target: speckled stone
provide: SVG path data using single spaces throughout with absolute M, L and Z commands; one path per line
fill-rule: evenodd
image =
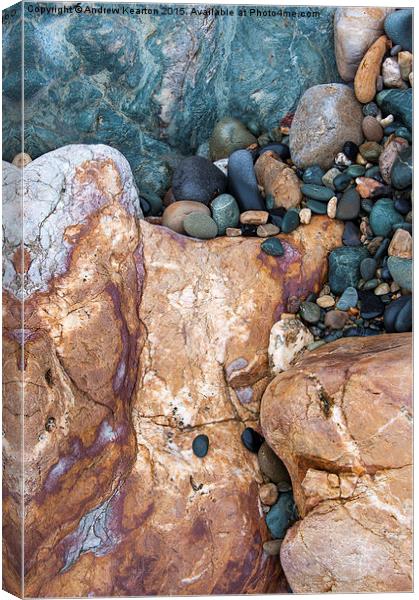
M 364 247 L 342 247 L 331 251 L 329 258 L 329 283 L 331 288 L 334 293 L 342 293 L 348 287 L 356 287 L 360 276 L 360 262 L 369 255 L 368 250 Z
M 390 256 L 387 262 L 388 268 L 394 281 L 403 289 L 407 290 L 412 291 L 412 259 L 407 259 L 401 258 L 394 256 Z
M 192 444 L 192 448 L 194 453 L 197 457 L 202 458 L 206 456 L 208 452 L 209 444 L 209 440 L 208 435 L 202 434 L 195 437 Z
M 222 194 L 213 200 L 210 205 L 212 214 L 212 217 L 217 224 L 218 230 L 218 235 L 225 235 L 226 229 L 229 228 L 236 228 L 239 222 L 240 211 L 236 201 L 230 194 Z

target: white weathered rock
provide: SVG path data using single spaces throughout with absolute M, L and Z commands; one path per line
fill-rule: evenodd
M 334 25 L 335 35 L 335 51 L 337 66 L 340 74 L 343 80 L 348 82 L 353 80 L 361 60 L 371 45 L 383 34 L 384 28 L 384 22 L 386 15 L 395 10 L 391 8 L 347 7 L 337 8 L 335 15 Z
M 275 374 L 287 370 L 298 354 L 310 343 L 314 341 L 314 337 L 307 328 L 300 320 L 296 319 L 289 319 L 281 320 L 274 324 L 271 330 L 268 352 L 271 369 Z
M 384 60 L 382 67 L 382 73 L 384 86 L 388 88 L 398 88 L 402 89 L 407 87 L 406 83 L 404 82 L 402 78 L 399 64 L 396 58 L 392 57 L 389 57 Z
M 227 158 L 223 158 L 213 162 L 214 165 L 219 169 L 227 176 L 228 174 L 228 165 L 229 159 Z

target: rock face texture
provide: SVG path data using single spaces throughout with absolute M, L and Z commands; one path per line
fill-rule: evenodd
M 343 80 L 348 82 L 353 81 L 359 65 L 364 55 L 369 48 L 384 32 L 384 21 L 387 15 L 395 10 L 390 8 L 366 7 L 344 7 L 336 9 L 334 20 L 334 36 L 336 60 L 339 73 Z
M 148 6 L 161 14 L 121 14 L 94 14 L 74 11 L 71 15 L 39 14 L 25 6 L 25 150 L 34 158 L 68 143 L 105 143 L 120 150 L 130 163 L 135 179 L 145 193 L 148 189 L 159 193 L 167 189 L 171 168 L 179 155 L 192 155 L 209 137 L 216 121 L 225 116 L 238 117 L 245 124 L 252 122 L 262 129 L 272 129 L 289 112 L 294 110 L 299 97 L 311 85 L 338 80 L 333 47 L 333 8 L 317 8 L 318 16 L 297 18 L 291 16 L 277 17 L 239 16 L 237 7 L 231 7 L 235 14 L 226 17 L 211 15 L 204 6 L 185 6 L 186 15 L 163 14 L 162 7 Z M 4 159 L 10 162 L 20 149 L 20 107 L 17 101 L 20 91 L 20 21 L 16 18 L 6 22 L 3 39 L 5 63 L 3 67 L 4 119 Z M 94 4 L 97 9 L 110 7 L 99 2 Z M 82 9 L 91 6 L 81 3 Z M 193 9 L 202 13 L 190 14 Z
M 319 291 L 327 269 L 326 253 L 341 243 L 342 225 L 320 217 L 290 236 L 280 236 L 286 252 L 280 259 L 264 255 L 256 238 L 197 241 L 141 220 L 137 194 L 125 160 L 118 152 L 102 147 L 68 146 L 32 162 L 25 170 L 25 187 L 30 201 L 23 212 L 28 225 L 28 244 L 21 249 L 10 228 L 6 228 L 6 276 L 4 293 L 5 401 L 5 580 L 8 591 L 19 594 L 19 552 L 15 526 L 19 521 L 20 440 L 12 435 L 18 431 L 21 381 L 25 379 L 25 550 L 26 562 L 25 593 L 30 596 L 78 596 L 276 592 L 286 590 L 277 559 L 263 553 L 262 543 L 269 538 L 258 498 L 259 471 L 256 456 L 245 449 L 239 436 L 247 425 L 257 426 L 260 397 L 269 381 L 268 346 L 270 328 L 285 309 L 290 296 L 305 297 L 310 290 Z M 16 167 L 5 164 L 5 199 L 7 216 L 16 183 Z M 202 459 L 192 454 L 192 442 L 199 433 L 209 436 L 209 454 Z M 20 318 L 22 291 L 17 282 L 19 269 L 26 274 L 24 330 Z
M 412 394 L 411 367 L 412 338 L 410 334 L 394 334 L 365 339 L 357 338 L 337 341 L 302 357 L 292 369 L 277 376 L 264 393 L 261 408 L 261 424 L 268 443 L 286 465 L 292 479 L 294 495 L 301 518 L 287 533 L 281 548 L 281 563 L 293 592 L 404 592 L 412 590 Z
M 300 99 L 290 130 L 290 149 L 292 160 L 299 167 L 303 169 L 316 163 L 326 170 L 331 166 L 334 159 L 346 141 L 352 141 L 358 145 L 363 141 L 362 126 L 363 116 L 361 106 L 355 97 L 353 90 L 348 86 L 341 84 L 331 84 L 327 85 L 317 85 L 307 90 Z

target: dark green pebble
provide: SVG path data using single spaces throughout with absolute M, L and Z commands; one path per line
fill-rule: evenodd
M 327 341 L 327 343 L 335 341 L 343 336 L 343 332 L 340 330 L 338 331 L 334 331 L 334 332 L 327 335 L 323 338 L 326 343 Z
M 379 176 L 381 180 L 381 177 L 380 170 L 379 166 L 374 166 L 372 167 L 371 167 L 365 171 L 365 177 L 375 179 L 376 176 Z
M 266 516 L 266 524 L 271 534 L 274 539 L 281 539 L 284 537 L 287 530 L 298 518 L 298 513 L 294 501 L 292 492 L 285 492 L 280 495 L 278 500 L 269 511 Z
M 411 200 L 410 198 L 401 196 L 401 197 L 396 198 L 394 202 L 394 207 L 396 211 L 403 215 L 405 215 L 411 211 L 412 209 L 412 205 Z
M 396 159 L 391 170 L 391 182 L 394 187 L 399 190 L 403 190 L 412 185 L 412 151 L 411 146 L 402 150 Z
M 360 273 L 362 278 L 367 281 L 373 278 L 377 269 L 378 265 L 377 261 L 373 258 L 368 257 L 363 260 L 360 264 Z
M 398 223 L 397 223 L 392 226 L 392 230 L 394 231 L 398 229 L 403 229 L 411 233 L 412 231 L 412 223 L 402 222 Z
M 253 428 L 249 427 L 242 432 L 241 437 L 242 442 L 246 448 L 251 452 L 256 453 L 258 452 L 261 446 L 265 439 L 256 431 Z
M 352 176 L 350 175 L 346 172 L 344 172 L 334 178 L 333 183 L 333 185 L 336 191 L 340 192 L 345 190 L 352 181 Z
M 352 141 L 348 141 L 344 143 L 342 150 L 345 155 L 352 161 L 355 161 L 359 150 L 358 146 L 353 142 Z
M 197 457 L 201 458 L 205 457 L 208 451 L 209 445 L 209 439 L 207 435 L 201 434 L 194 438 L 192 445 L 192 449 L 194 453 Z
M 412 109 L 413 99 L 413 88 L 403 90 L 395 89 L 385 89 L 379 92 L 376 97 L 377 103 L 381 108 L 385 115 L 392 114 L 397 117 L 399 117 L 405 126 L 410 130 L 412 130 L 413 113 Z
M 273 224 L 282 229 L 282 225 L 283 217 L 274 214 L 270 214 L 269 221 Z
M 369 256 L 368 250 L 364 246 L 354 247 L 344 247 L 346 246 L 335 249 L 329 254 L 329 282 L 332 292 L 339 294 L 344 292 L 347 287 L 356 287 L 360 276 L 360 271 L 359 269 L 361 261 Z
M 302 179 L 304 183 L 308 184 L 312 184 L 322 186 L 322 178 L 325 172 L 319 165 L 314 165 L 307 167 L 304 171 Z
M 378 286 L 380 282 L 376 277 L 365 282 L 364 286 L 363 284 L 363 289 L 366 290 L 370 290 L 374 289 Z
M 344 173 L 352 178 L 360 177 L 364 175 L 365 173 L 365 167 L 361 165 L 353 164 L 355 165 L 350 165 L 344 172 Z
M 392 225 L 403 221 L 402 217 L 395 209 L 393 200 L 389 198 L 382 198 L 376 201 L 370 214 L 369 221 L 370 226 L 373 232 L 377 236 L 387 236 L 392 230 Z
M 281 229 L 283 233 L 290 233 L 296 229 L 300 225 L 300 221 L 299 214 L 296 209 L 289 209 L 283 217 L 282 222 Z
M 323 202 L 328 202 L 334 195 L 334 191 L 324 186 L 309 184 L 303 184 L 301 187 L 301 191 L 303 195 L 311 199 Z
M 351 187 L 345 191 L 340 199 L 337 204 L 336 218 L 343 220 L 352 220 L 356 218 L 359 214 L 360 209 L 361 205 L 360 195 L 355 188 Z
M 264 252 L 269 255 L 274 256 L 283 256 L 285 251 L 283 246 L 281 242 L 278 238 L 270 238 L 261 243 L 261 247 Z
M 309 199 L 306 204 L 308 208 L 310 208 L 313 213 L 323 215 L 327 214 L 327 204 L 323 202 L 320 202 L 316 200 Z

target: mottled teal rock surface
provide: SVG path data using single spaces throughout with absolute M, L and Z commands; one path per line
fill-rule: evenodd
M 33 158 L 68 143 L 106 143 L 120 150 L 129 160 L 137 182 L 143 191 L 148 188 L 160 193 L 168 186 L 171 169 L 179 157 L 196 153 L 200 144 L 208 140 L 216 121 L 228 115 L 238 118 L 255 130 L 272 130 L 287 113 L 294 110 L 303 92 L 312 85 L 340 80 L 335 65 L 333 43 L 333 8 L 305 8 L 312 13 L 319 12 L 319 17 L 265 16 L 249 16 L 251 7 L 247 6 L 247 17 L 238 16 L 239 6 L 224 7 L 234 11 L 234 16 L 190 15 L 193 5 L 176 5 L 185 9 L 186 16 L 162 15 L 163 5 L 130 4 L 126 6 L 158 8 L 160 15 L 100 14 L 73 13 L 60 16 L 29 12 L 29 2 L 25 6 L 25 126 L 26 150 Z M 18 24 L 16 20 L 4 28 L 4 93 L 5 113 L 3 135 L 4 158 L 10 162 L 19 150 L 20 114 L 16 100 L 20 90 Z M 80 8 L 101 8 L 100 4 L 81 4 Z M 122 8 L 122 4 L 103 4 L 107 8 Z M 282 11 L 296 11 L 297 7 L 281 7 Z M 36 3 L 40 7 L 52 7 L 53 3 Z
M 395 116 L 400 118 L 409 130 L 412 130 L 413 112 L 413 92 L 412 88 L 404 90 L 392 89 L 387 89 L 383 90 L 377 94 L 376 99 L 378 104 L 383 111 L 385 115 L 392 114 Z

